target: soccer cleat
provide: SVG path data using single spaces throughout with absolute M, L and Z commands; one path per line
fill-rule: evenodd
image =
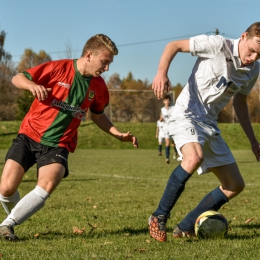
M 166 163 L 169 164 L 170 162 L 170 160 L 168 159 L 166 159 Z
M 162 156 L 162 152 L 159 152 L 158 155 L 161 156 Z
M 18 237 L 14 234 L 14 230 L 13 227 L 9 226 L 0 226 L 0 238 L 5 239 L 10 241 L 14 241 L 18 240 Z
M 151 215 L 148 220 L 148 224 L 150 236 L 155 239 L 161 242 L 165 242 L 167 240 L 166 227 L 167 217 L 163 215 L 155 216 Z
M 187 237 L 189 238 L 196 237 L 196 235 L 194 231 L 183 231 L 180 229 L 178 225 L 176 225 L 173 230 L 173 237 L 176 238 L 180 238 Z

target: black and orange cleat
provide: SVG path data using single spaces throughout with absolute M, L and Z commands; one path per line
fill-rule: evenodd
M 151 215 L 148 220 L 148 224 L 150 236 L 155 239 L 161 242 L 165 242 L 167 240 L 166 227 L 167 217 L 163 215 L 155 216 Z

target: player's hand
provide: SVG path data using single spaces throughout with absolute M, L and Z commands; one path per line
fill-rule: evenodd
M 138 142 L 137 137 L 133 136 L 135 135 L 130 134 L 130 132 L 126 132 L 128 133 L 124 133 L 121 137 L 120 140 L 123 142 L 132 142 L 133 146 L 136 148 L 138 148 Z
M 257 161 L 260 161 L 260 143 L 256 142 L 252 143 L 252 147 L 251 145 L 252 150 L 255 155 Z
M 152 88 L 154 91 L 155 96 L 159 99 L 163 98 L 164 94 L 164 90 L 166 90 L 168 94 L 169 93 L 171 84 L 169 79 L 167 75 L 165 74 L 157 73 L 154 79 L 152 84 Z
M 34 97 L 38 99 L 39 101 L 43 101 L 44 100 L 48 97 L 48 93 L 52 91 L 52 89 L 50 88 L 45 88 L 44 86 L 40 85 L 33 85 L 30 89 L 30 91 Z

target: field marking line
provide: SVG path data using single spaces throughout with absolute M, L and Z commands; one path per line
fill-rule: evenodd
M 107 174 L 89 173 L 82 173 L 81 171 L 80 175 L 87 175 L 99 177 L 117 178 L 126 179 L 141 180 L 145 180 L 154 181 L 152 180 L 159 181 L 157 180 L 162 181 L 162 180 L 166 181 L 169 179 L 167 178 L 151 178 L 139 177 L 129 176 L 125 176 L 114 174 L 115 175 Z M 191 179 L 187 182 L 190 183 L 204 183 L 215 184 L 219 184 L 219 181 L 211 181 L 210 182 L 205 180 L 206 181 L 198 180 L 193 180 Z M 245 183 L 246 186 L 260 186 L 260 182 L 259 184 L 255 183 Z M 69 173 L 72 174 L 73 174 L 73 172 Z

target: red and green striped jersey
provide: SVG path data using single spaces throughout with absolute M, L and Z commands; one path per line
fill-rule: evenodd
M 35 98 L 30 108 L 21 125 L 19 132 L 42 144 L 53 147 L 66 147 L 71 153 L 75 150 L 77 143 L 77 130 L 81 121 L 85 118 L 88 107 L 92 113 L 102 114 L 109 101 L 109 95 L 107 87 L 102 77 L 84 77 L 77 69 L 76 60 L 64 59 L 66 60 L 53 61 L 47 62 L 27 70 L 23 72 L 26 77 L 36 83 L 52 90 L 44 101 L 40 101 Z

